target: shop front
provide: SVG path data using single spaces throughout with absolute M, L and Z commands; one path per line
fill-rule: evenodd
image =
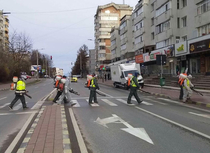
M 201 74 L 210 75 L 210 35 L 206 35 L 208 36 L 198 38 L 196 39 L 190 40 L 188 43 L 189 47 L 189 51 L 190 53 L 188 57 L 190 58 L 190 72 L 193 74 Z
M 176 74 L 185 72 L 186 68 L 190 68 L 189 67 L 187 56 L 189 53 L 188 47 L 187 46 L 187 42 L 185 41 L 186 42 L 182 42 L 175 44 L 175 49 L 176 65 Z

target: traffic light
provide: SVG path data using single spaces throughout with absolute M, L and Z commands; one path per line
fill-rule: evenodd
M 52 56 L 50 56 L 51 61 L 52 60 Z
M 105 70 L 105 67 L 103 67 L 102 70 Z

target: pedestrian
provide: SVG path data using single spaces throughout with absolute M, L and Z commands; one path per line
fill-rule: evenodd
M 18 80 L 16 85 L 15 86 L 15 97 L 8 107 L 11 109 L 12 109 L 16 102 L 20 99 L 22 104 L 23 108 L 24 109 L 28 108 L 26 104 L 24 95 L 26 92 L 26 87 L 25 80 L 28 79 L 24 77 L 20 77 Z M 13 81 L 14 83 L 14 80 Z
M 89 77 L 90 81 L 91 79 L 89 89 L 90 89 L 89 102 L 89 104 L 92 104 L 92 99 L 94 99 L 94 103 L 98 103 L 96 93 L 97 88 L 99 91 L 100 89 L 98 85 L 97 81 L 95 77 L 95 72 L 94 74 L 93 72 L 92 77 Z
M 185 78 L 187 75 L 186 73 L 182 73 L 179 75 L 179 79 L 178 83 L 180 87 L 180 91 L 179 100 L 183 100 L 183 85 Z
M 187 75 L 189 76 L 185 76 L 184 84 L 183 89 L 183 93 L 184 93 L 183 97 L 183 101 L 184 103 L 189 100 L 190 100 L 190 98 L 193 92 L 191 89 L 191 87 L 195 87 L 194 86 L 191 82 L 190 80 L 192 79 L 192 75 Z
M 127 104 L 132 104 L 131 101 L 132 95 L 133 97 L 133 94 L 136 99 L 139 105 L 141 102 L 142 102 L 139 97 L 137 93 L 137 91 L 140 87 L 140 86 L 137 79 L 140 74 L 138 73 L 140 72 L 135 72 L 135 76 L 132 76 L 132 74 L 130 74 L 129 73 L 128 78 L 130 78 L 130 84 L 128 81 L 128 85 L 130 88 L 130 92 L 127 100 Z
M 61 83 L 63 86 L 64 87 L 59 90 L 62 92 L 62 93 L 60 97 L 59 96 L 58 104 L 61 104 L 62 101 L 64 101 L 64 103 L 70 103 L 71 105 L 72 106 L 76 104 L 77 103 L 73 103 L 71 100 L 71 95 L 69 90 L 71 90 L 70 85 L 70 80 L 65 77 L 67 76 L 63 76 L 62 80 L 61 78 Z
M 56 89 L 57 87 L 57 93 L 53 101 L 54 103 L 58 103 L 56 102 L 62 93 L 61 88 L 60 90 L 60 85 L 62 76 L 61 75 L 57 75 L 55 79 L 55 83 L 54 84 Z

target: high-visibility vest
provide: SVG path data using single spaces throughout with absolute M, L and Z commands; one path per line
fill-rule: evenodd
M 133 87 L 137 87 L 137 86 L 133 80 L 134 79 L 134 75 L 131 80 L 131 86 Z M 137 82 L 138 82 L 138 81 L 137 80 Z
M 95 87 L 94 88 L 96 87 L 94 83 L 94 77 L 91 81 L 91 87 Z
M 184 79 L 180 77 L 178 83 L 179 85 L 183 85 L 183 83 L 185 79 Z M 182 73 L 186 76 L 188 75 L 186 73 Z
M 25 90 L 26 88 L 25 82 L 24 82 L 21 80 L 20 79 L 17 83 L 17 85 L 16 90 L 19 91 Z
M 91 87 L 90 86 L 91 81 L 89 80 L 88 79 L 87 87 Z
M 187 82 L 187 86 L 190 87 L 190 82 L 188 78 L 186 78 Z M 185 86 L 182 88 L 187 88 Z
M 128 86 L 130 86 L 131 79 L 129 77 L 128 80 Z

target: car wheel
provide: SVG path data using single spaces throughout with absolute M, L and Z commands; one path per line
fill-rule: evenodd
M 114 83 L 114 87 L 117 88 L 118 88 L 118 87 L 116 83 Z

